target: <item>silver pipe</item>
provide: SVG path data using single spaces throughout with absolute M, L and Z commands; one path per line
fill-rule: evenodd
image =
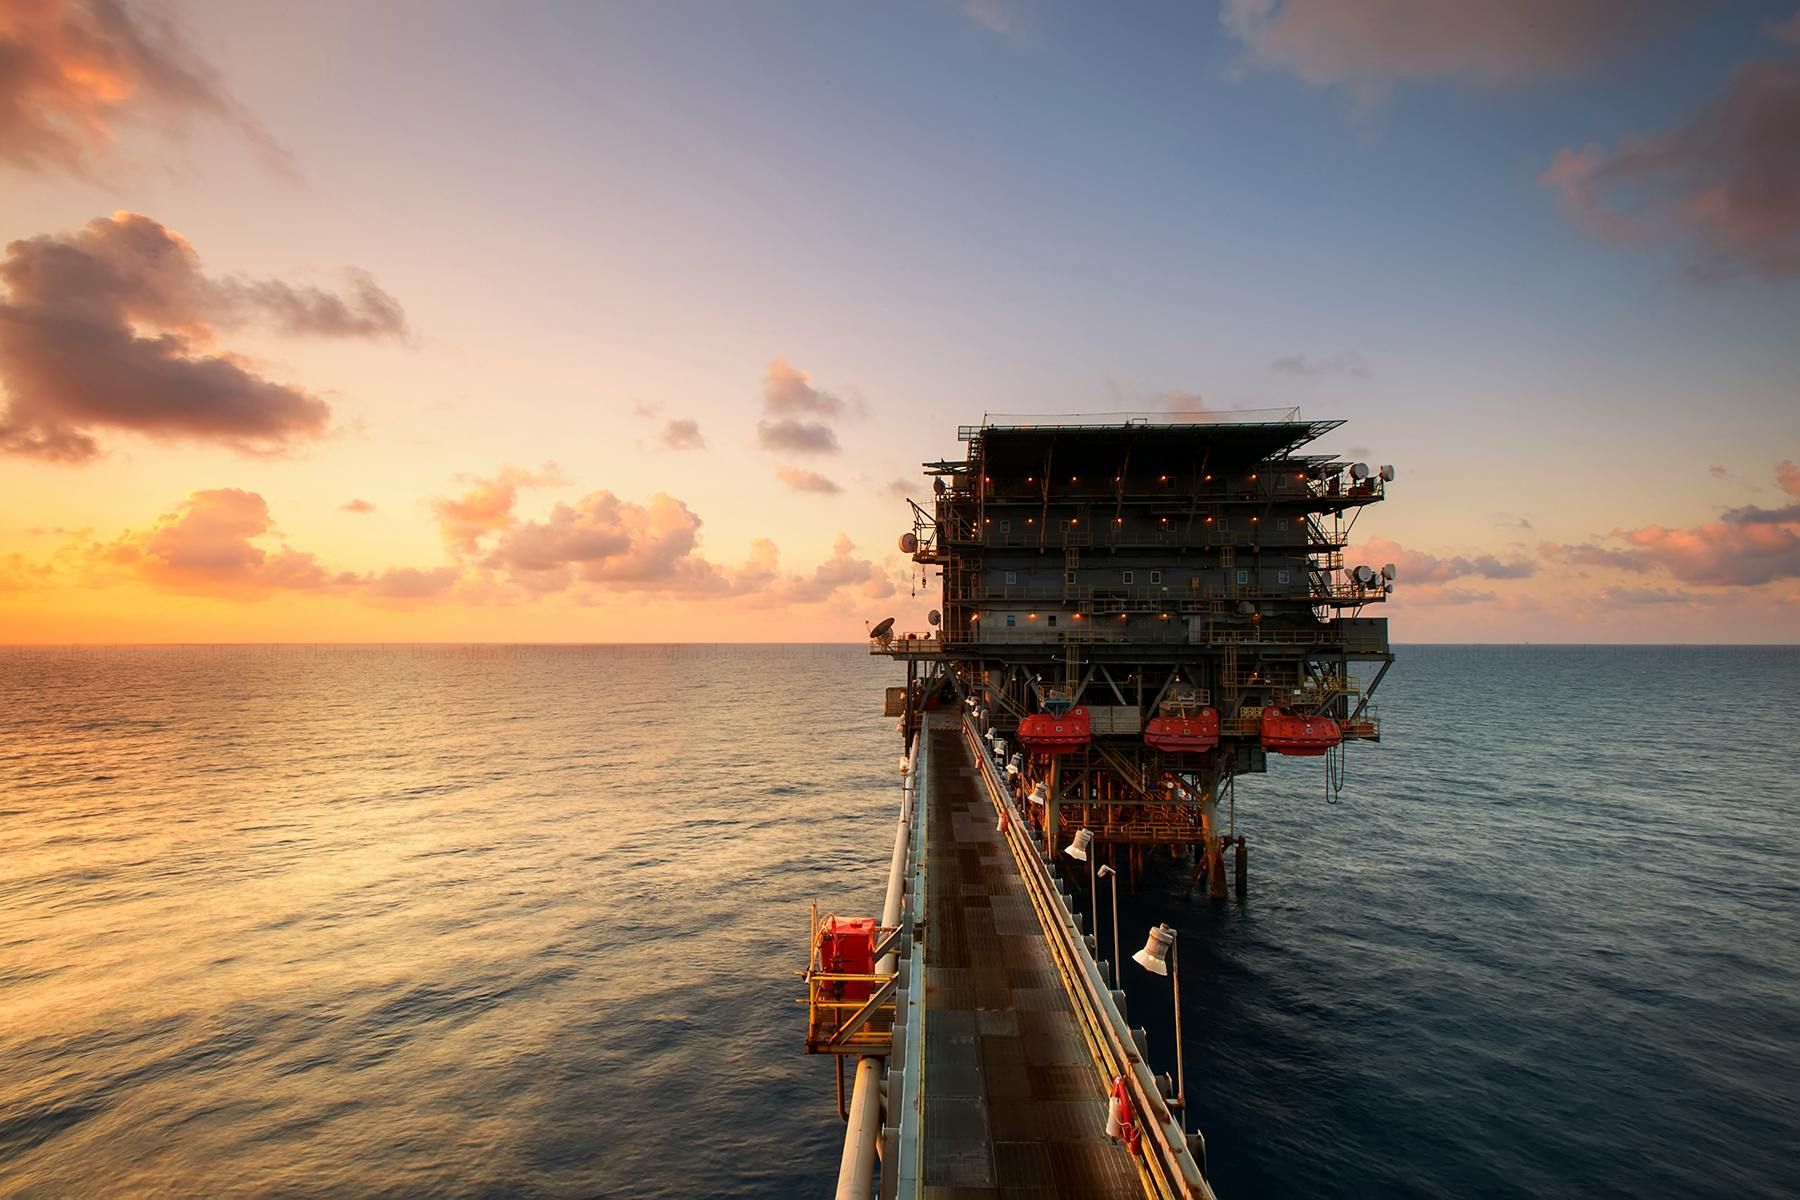
M 880 1091 L 882 1059 L 866 1055 L 858 1061 L 835 1194 L 838 1200 L 867 1200 L 873 1193 L 874 1174 L 882 1128 Z M 902 918 L 910 830 L 918 786 L 919 745 L 925 733 L 922 727 L 915 737 L 904 782 L 902 810 L 897 825 L 881 924 L 884 929 L 898 927 Z M 898 944 L 875 965 L 877 974 L 893 973 L 898 965 Z

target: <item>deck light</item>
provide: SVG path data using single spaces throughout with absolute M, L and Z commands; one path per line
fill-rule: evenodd
M 1178 963 L 1176 949 L 1176 930 L 1166 924 L 1160 924 L 1150 931 L 1144 948 L 1132 956 L 1135 962 L 1154 974 L 1170 977 L 1173 990 L 1176 1055 L 1176 1095 L 1169 1106 L 1178 1110 L 1180 1127 L 1185 1134 L 1186 1117 L 1184 1064 L 1183 1063 Z
M 1071 518 L 1070 525 L 1079 525 L 1079 518 Z
M 1150 972 L 1165 976 L 1169 974 L 1169 959 L 1175 942 L 1176 930 L 1164 923 L 1150 929 L 1144 948 L 1132 956 L 1134 961 Z
M 1071 483 L 1078 483 L 1078 476 L 1071 476 Z
M 1165 483 L 1169 480 L 1167 475 L 1162 475 L 1159 478 L 1159 482 Z
M 1037 618 L 1037 614 L 1034 612 L 1028 614 L 1028 620 L 1034 620 Z
M 1076 831 L 1069 845 L 1064 848 L 1064 853 L 1075 859 L 1085 862 L 1089 860 L 1089 852 L 1093 842 L 1093 835 L 1089 829 L 1084 828 Z

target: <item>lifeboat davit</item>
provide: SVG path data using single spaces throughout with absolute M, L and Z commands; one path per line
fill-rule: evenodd
M 1163 751 L 1202 753 L 1217 748 L 1220 735 L 1219 715 L 1216 708 L 1207 706 L 1186 714 L 1157 716 L 1149 721 L 1144 732 L 1144 741 L 1152 747 Z
M 1303 715 L 1284 707 L 1270 707 L 1263 710 L 1260 729 L 1262 745 L 1268 750 L 1291 756 L 1321 756 L 1342 742 L 1342 728 L 1335 719 L 1320 715 Z
M 1090 715 L 1084 707 L 1074 707 L 1059 715 L 1046 712 L 1029 715 L 1020 722 L 1017 733 L 1020 742 L 1036 753 L 1053 754 L 1069 753 L 1087 746 L 1092 736 Z

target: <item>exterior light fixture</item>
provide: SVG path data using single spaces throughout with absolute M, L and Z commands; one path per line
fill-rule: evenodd
M 1180 1113 L 1180 1126 L 1185 1133 L 1186 1116 L 1184 1070 L 1182 1048 L 1178 960 L 1176 949 L 1176 930 L 1166 924 L 1160 924 L 1150 931 L 1144 948 L 1132 956 L 1135 961 L 1146 970 L 1158 975 L 1170 977 L 1173 990 L 1175 1035 L 1177 1064 L 1176 1077 L 1177 1094 L 1171 1105 Z
M 1034 612 L 1028 614 L 1028 620 L 1034 620 L 1037 618 L 1037 614 Z
M 1094 840 L 1091 830 L 1083 828 L 1077 830 L 1068 846 L 1064 847 L 1064 853 L 1079 861 L 1089 861 L 1090 851 Z
M 1175 943 L 1176 930 L 1164 923 L 1150 929 L 1144 948 L 1131 957 L 1143 968 L 1157 975 L 1167 976 L 1169 972 L 1171 953 Z

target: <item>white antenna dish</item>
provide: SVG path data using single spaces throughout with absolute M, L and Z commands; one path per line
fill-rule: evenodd
M 935 627 L 941 624 L 942 616 L 939 610 L 931 609 L 927 616 L 927 620 L 930 625 Z
M 1395 469 L 1392 464 L 1380 466 L 1378 473 L 1381 480 L 1386 481 L 1393 481 L 1395 477 Z
M 1393 563 L 1387 563 L 1381 569 L 1382 578 L 1387 581 L 1393 581 L 1396 577 L 1396 565 Z
M 1354 569 L 1353 576 L 1358 583 L 1366 586 L 1374 582 L 1377 573 L 1370 567 L 1366 565 L 1360 565 Z
M 909 531 L 901 535 L 899 539 L 899 547 L 902 552 L 910 555 L 916 552 L 918 548 L 918 540 L 915 534 Z
M 1350 468 L 1350 473 L 1353 479 L 1360 481 L 1368 479 L 1371 473 L 1370 466 L 1366 463 L 1359 462 L 1354 464 Z

